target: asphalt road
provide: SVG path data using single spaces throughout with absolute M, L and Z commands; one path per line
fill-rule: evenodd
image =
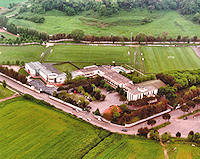
M 38 99 L 43 100 L 53 105 L 57 108 L 62 110 L 65 112 L 73 114 L 82 119 L 92 124 L 107 130 L 114 132 L 132 135 L 137 134 L 138 129 L 142 127 L 146 127 L 151 128 L 151 126 L 148 126 L 146 122 L 132 127 L 126 128 L 123 126 L 120 126 L 115 124 L 109 123 L 102 121 L 97 120 L 92 113 L 91 113 L 84 111 L 77 112 L 77 111 L 68 106 L 58 102 L 51 99 L 50 99 L 48 95 L 43 93 L 38 93 L 19 84 L 8 78 L 1 75 L 0 76 L 0 81 L 1 81 L 5 80 L 7 84 L 8 85 L 13 88 L 23 93 L 29 94 Z M 176 111 L 171 112 L 171 120 L 170 120 L 172 124 L 171 124 L 168 126 L 159 130 L 160 134 L 161 134 L 167 131 L 172 131 L 172 135 L 175 136 L 176 132 L 179 131 L 182 133 L 183 133 L 183 137 L 186 137 L 186 132 L 187 134 L 190 129 L 191 131 L 191 127 L 184 127 L 184 129 L 182 130 L 178 129 L 180 128 L 178 125 L 187 125 L 187 122 L 183 120 L 178 120 L 177 118 L 182 115 L 182 111 L 178 110 L 174 110 Z M 156 123 L 157 124 L 153 126 L 156 126 L 166 122 L 167 121 L 163 120 L 161 116 L 156 118 L 155 117 Z M 128 132 L 124 132 L 121 130 L 125 128 L 127 131 Z M 89 118 L 92 120 L 88 121 L 88 119 Z M 190 125 L 197 126 L 193 124 L 192 124 Z M 179 123 L 177 124 L 177 121 L 181 123 Z

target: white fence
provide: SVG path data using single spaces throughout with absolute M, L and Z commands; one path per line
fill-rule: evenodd
M 67 103 L 55 97 L 51 96 L 49 96 L 49 98 L 63 104 L 70 107 L 74 109 L 76 109 L 80 111 L 81 111 L 83 110 L 79 107 L 73 105 L 69 103 Z

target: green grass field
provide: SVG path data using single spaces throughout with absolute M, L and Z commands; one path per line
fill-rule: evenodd
M 0 32 L 0 37 L 2 35 L 7 39 L 16 39 L 16 37 L 12 35 L 2 32 Z
M 66 32 L 64 33 L 69 33 L 75 29 L 82 29 L 87 34 L 100 36 L 101 35 L 106 35 L 108 36 L 113 35 L 117 35 L 121 36 L 124 35 L 130 37 L 132 32 L 134 36 L 138 33 L 142 32 L 151 35 L 157 36 L 162 34 L 162 32 L 168 32 L 170 37 L 177 37 L 178 35 L 187 36 L 192 36 L 196 35 L 200 36 L 200 29 L 199 25 L 193 23 L 174 11 L 159 11 L 151 13 L 145 10 L 141 11 L 142 10 L 132 10 L 134 11 L 127 12 L 123 11 L 116 15 L 109 17 L 104 17 L 98 18 L 90 14 L 84 13 L 82 15 L 72 16 L 65 16 L 64 13 L 57 11 L 52 11 L 48 12 L 44 15 L 45 17 L 45 22 L 42 24 L 37 24 L 29 21 L 16 19 L 14 18 L 9 19 L 9 23 L 10 22 L 14 23 L 19 26 L 24 26 L 29 28 L 33 28 L 42 31 L 47 32 L 50 34 L 61 33 Z M 153 22 L 142 25 L 137 22 L 145 18 L 152 18 Z
M 38 61 L 40 58 L 41 53 L 46 49 L 42 46 L 36 45 L 32 46 L 0 46 L 0 63 L 6 62 L 5 63 L 10 60 L 10 63 L 15 62 L 17 60 L 27 62 L 34 61 Z
M 61 61 L 69 61 L 76 62 L 89 63 L 107 64 L 111 64 L 113 60 L 114 61 L 117 63 L 130 63 L 130 55 L 128 55 L 128 53 L 129 47 L 121 47 L 101 46 L 63 46 L 57 45 L 59 46 L 55 46 L 53 50 L 54 50 L 52 54 L 50 54 L 47 60 L 48 61 L 60 62 Z
M 13 93 L 15 92 L 13 92 L 7 88 L 4 88 L 0 83 L 0 99 L 5 99 L 3 98 L 9 97 L 15 94 Z
M 37 104 L 28 100 L 23 99 L 21 96 L 17 98 L 0 103 L 0 135 L 0 158 L 9 159 L 17 158 L 32 159 L 49 158 L 53 159 L 74 158 L 78 159 L 81 158 L 96 158 L 137 159 L 142 159 L 146 158 L 151 159 L 163 159 L 163 152 L 159 143 L 157 142 L 147 140 L 136 137 L 132 137 L 114 134 L 109 135 L 107 131 L 95 127 L 89 124 L 64 113 L 49 107 Z
M 144 62 L 146 73 L 151 73 L 149 72 L 155 73 L 168 71 L 173 70 L 189 70 L 196 69 L 200 68 L 200 60 L 192 48 L 188 47 L 143 47 L 142 46 L 141 51 L 144 55 Z
M 167 147 L 168 154 L 170 159 L 199 159 L 200 157 L 200 148 L 198 147 L 194 147 L 190 146 L 193 144 L 168 144 Z
M 85 159 L 103 159 L 101 158 L 110 159 L 158 159 L 164 159 L 164 156 L 162 148 L 160 144 L 159 143 L 154 141 L 141 139 L 137 137 L 125 136 L 115 134 L 108 137 L 95 148 L 88 153 L 84 158 Z
M 0 0 L 0 7 L 8 7 L 10 3 L 17 3 L 25 1 L 26 0 Z

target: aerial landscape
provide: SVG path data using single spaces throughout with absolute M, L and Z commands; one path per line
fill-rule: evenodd
M 194 0 L 0 0 L 0 146 L 0 159 L 200 159 L 200 0 Z

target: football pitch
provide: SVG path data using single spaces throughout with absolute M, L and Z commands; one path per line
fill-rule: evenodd
M 135 50 L 134 57 L 135 60 L 134 65 L 136 69 L 140 70 L 145 73 L 156 73 L 169 71 L 176 70 L 190 70 L 199 69 L 200 67 L 200 60 L 198 56 L 196 54 L 191 47 L 142 47 Z

